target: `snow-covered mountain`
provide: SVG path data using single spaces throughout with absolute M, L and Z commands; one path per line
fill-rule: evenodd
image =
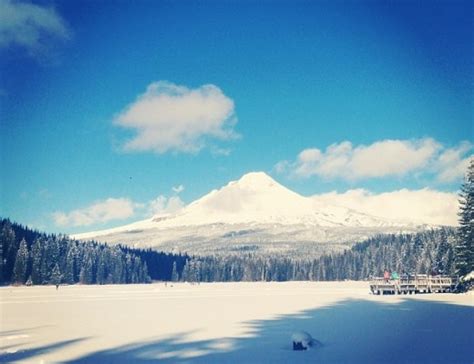
M 218 190 L 214 190 L 175 213 L 157 215 L 152 218 L 116 228 L 76 235 L 75 238 L 83 240 L 92 239 L 114 243 L 124 243 L 144 247 L 158 247 L 165 250 L 184 251 L 191 253 L 268 250 L 284 251 L 319 250 L 328 248 L 328 243 L 336 248 L 377 233 L 412 231 L 420 228 L 409 223 L 391 220 L 369 215 L 343 207 L 323 204 L 310 197 L 304 197 L 286 188 L 263 172 L 253 172 L 245 175 L 237 181 L 233 181 Z

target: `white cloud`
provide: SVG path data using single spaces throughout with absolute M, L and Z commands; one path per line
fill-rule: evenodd
M 439 157 L 437 162 L 438 176 L 438 180 L 441 182 L 451 182 L 463 177 L 467 170 L 472 155 L 467 155 L 473 148 L 473 144 L 466 141 L 461 143 L 457 146 L 452 148 L 446 149 Z
M 44 54 L 51 48 L 51 39 L 60 40 L 66 40 L 70 38 L 70 31 L 66 23 L 57 13 L 54 8 L 49 8 L 25 2 L 6 0 L 0 0 L 0 48 L 16 45 L 22 47 L 27 50 L 30 55 Z
M 234 102 L 229 98 L 215 85 L 205 85 L 195 89 L 190 89 L 184 86 L 179 86 L 168 82 L 160 81 L 149 85 L 145 93 L 138 96 L 137 100 L 126 107 L 114 120 L 117 125 L 136 130 L 136 136 L 124 144 L 124 151 L 152 151 L 158 153 L 164 153 L 170 151 L 189 153 L 194 153 L 202 149 L 209 139 L 228 140 L 236 137 L 233 127 L 237 121 L 234 111 Z
M 293 175 L 300 177 L 318 176 L 329 179 L 335 179 L 356 180 L 372 178 L 380 178 L 390 176 L 403 176 L 409 173 L 419 172 L 436 173 L 440 182 L 451 182 L 463 175 L 468 162 L 466 155 L 474 147 L 468 142 L 462 142 L 454 148 L 446 149 L 442 144 L 431 138 L 425 138 L 416 140 L 382 140 L 369 145 L 353 146 L 351 142 L 347 141 L 330 145 L 325 151 L 315 148 L 304 149 L 294 162 L 281 161 L 276 164 L 275 169 L 280 172 L 289 171 Z
M 158 214 L 173 213 L 178 211 L 185 206 L 179 196 L 173 196 L 168 198 L 163 195 L 161 195 L 148 203 L 148 214 L 152 216 Z
M 226 157 L 230 155 L 232 151 L 230 148 L 221 148 L 214 145 L 211 145 L 210 148 L 211 153 L 215 156 L 222 156 Z
M 370 193 L 369 191 L 362 189 L 356 189 L 347 191 L 343 193 L 332 192 L 313 196 L 314 199 L 323 203 L 339 205 L 365 213 L 390 219 L 416 221 L 423 223 L 439 225 L 448 225 L 457 226 L 458 196 L 454 193 L 442 192 L 429 189 L 411 190 L 405 189 L 377 194 Z
M 126 219 L 134 215 L 136 206 L 130 199 L 124 198 L 108 198 L 108 199 L 96 202 L 88 207 L 71 211 L 67 213 L 63 212 L 55 212 L 53 216 L 55 223 L 59 226 L 85 226 L 100 223 L 104 223 L 115 220 L 121 220 Z
M 159 195 L 158 197 L 145 203 L 135 202 L 128 198 L 109 198 L 105 200 L 95 202 L 89 206 L 67 212 L 58 211 L 52 214 L 55 224 L 59 226 L 77 227 L 105 223 L 117 220 L 123 220 L 131 218 L 148 218 L 158 214 L 173 213 L 178 211 L 185 206 L 184 202 L 177 196 L 167 197 L 163 195 Z M 181 191 L 185 188 L 181 185 L 176 188 Z
M 175 192 L 177 194 L 181 193 L 185 189 L 183 185 L 182 184 L 178 186 L 173 186 L 172 188 L 173 192 Z
M 286 173 L 290 167 L 290 163 L 288 161 L 282 160 L 284 161 L 280 161 L 274 165 L 273 170 L 278 174 Z

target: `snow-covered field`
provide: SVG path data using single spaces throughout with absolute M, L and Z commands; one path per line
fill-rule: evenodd
M 47 362 L 141 363 L 154 361 L 176 363 L 435 363 L 474 363 L 474 296 L 470 294 L 447 294 L 408 296 L 371 296 L 366 282 L 287 282 L 283 283 L 214 283 L 194 285 L 184 283 L 168 284 L 97 286 L 65 286 L 56 291 L 55 287 L 0 287 L 1 332 L 0 337 L 0 361 Z M 300 352 L 292 351 L 291 337 L 294 332 L 305 330 L 322 343 L 322 347 Z

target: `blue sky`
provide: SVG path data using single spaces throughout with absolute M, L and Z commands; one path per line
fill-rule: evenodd
M 27 2 L 0 0 L 0 57 L 1 147 L 2 175 L 0 215 L 53 232 L 78 232 L 124 224 L 190 201 L 252 170 L 266 171 L 283 184 L 305 195 L 362 189 L 373 195 L 404 189 L 416 191 L 426 188 L 438 192 L 455 192 L 462 181 L 462 172 L 473 149 L 473 3 L 457 1 L 403 2 L 215 1 L 125 1 L 115 2 L 53 1 Z

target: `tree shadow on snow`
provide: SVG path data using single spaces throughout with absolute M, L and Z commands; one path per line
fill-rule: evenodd
M 36 356 L 46 353 L 61 349 L 69 345 L 76 343 L 85 339 L 86 338 L 79 338 L 77 339 L 67 340 L 52 344 L 29 349 L 20 350 L 10 353 L 0 354 L 0 363 L 5 363 L 19 361 L 30 361 Z M 3 348 L 4 350 L 10 348 L 17 346 L 18 345 L 12 345 Z
M 289 315 L 283 315 L 271 320 L 260 320 L 243 323 L 249 334 L 245 337 L 211 340 L 193 340 L 186 334 L 175 336 L 165 339 L 136 343 L 93 353 L 72 361 L 70 363 L 146 363 L 150 362 L 171 363 L 306 363 L 310 362 L 331 363 L 472 363 L 474 359 L 474 307 L 455 305 L 446 303 L 407 299 L 391 303 L 364 300 L 347 300 L 329 306 L 312 309 Z M 322 342 L 323 346 L 306 351 L 294 352 L 292 348 L 290 339 L 292 332 L 301 330 L 307 331 L 316 339 Z
M 37 330 L 43 328 L 51 326 L 49 325 L 43 325 L 39 326 L 31 327 L 28 328 L 11 330 L 3 331 L 0 332 L 0 338 L 8 336 L 19 335 L 21 335 L 25 333 L 26 332 Z

